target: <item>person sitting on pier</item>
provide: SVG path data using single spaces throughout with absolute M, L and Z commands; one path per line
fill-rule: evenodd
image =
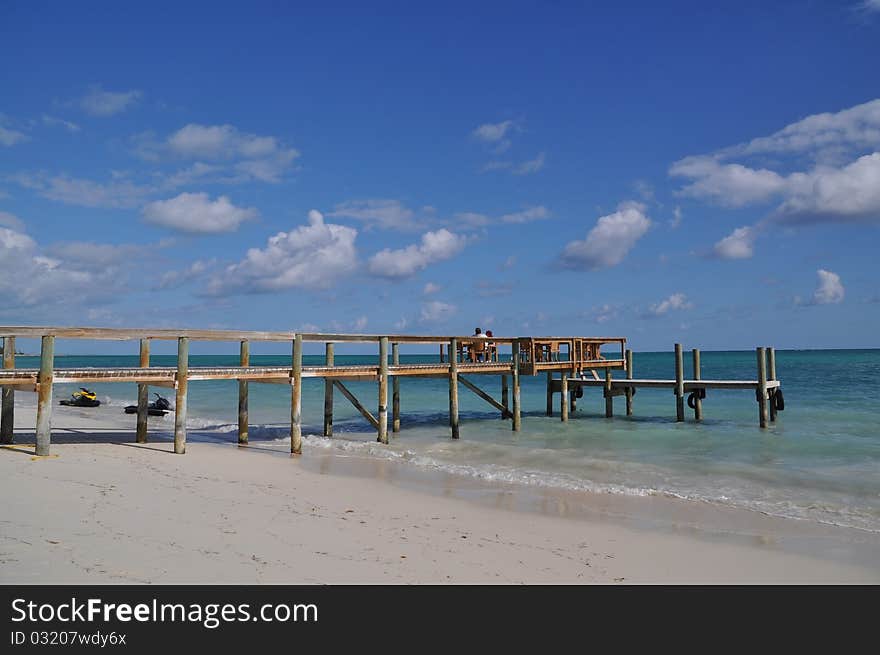
M 487 350 L 487 335 L 483 334 L 481 328 L 477 327 L 474 333 L 474 338 L 471 342 L 469 348 L 469 358 L 471 362 L 483 361 Z
M 497 361 L 497 344 L 493 341 L 487 341 L 487 361 Z M 494 335 L 491 330 L 487 330 L 485 335 L 488 339 L 492 339 Z

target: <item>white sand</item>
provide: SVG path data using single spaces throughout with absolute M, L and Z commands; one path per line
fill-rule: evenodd
M 880 582 L 880 535 L 827 527 L 681 501 L 522 490 L 450 476 L 433 477 L 403 464 L 343 457 L 307 448 L 302 457 L 290 457 L 284 443 L 255 443 L 248 447 L 189 441 L 186 455 L 174 455 L 168 438 L 141 446 L 133 443 L 132 419 L 121 414 L 105 430 L 84 429 L 95 420 L 84 409 L 54 416 L 53 458 L 32 458 L 33 434 L 16 433 L 17 446 L 0 448 L 0 491 L 4 500 L 0 522 L 0 583 L 571 583 Z M 16 425 L 32 425 L 34 407 L 17 406 Z

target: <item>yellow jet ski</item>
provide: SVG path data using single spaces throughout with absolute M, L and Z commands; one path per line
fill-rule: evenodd
M 80 391 L 74 392 L 69 399 L 60 401 L 60 405 L 82 407 L 96 407 L 100 405 L 100 402 L 97 398 L 95 393 L 85 388 L 80 388 Z

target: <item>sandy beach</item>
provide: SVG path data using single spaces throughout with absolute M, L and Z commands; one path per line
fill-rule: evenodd
M 170 443 L 161 437 L 145 445 L 134 444 L 133 433 L 116 429 L 85 431 L 73 415 L 53 433 L 53 457 L 34 459 L 26 431 L 16 435 L 17 446 L 0 448 L 0 477 L 5 500 L 0 533 L 0 583 L 367 583 L 875 583 L 880 581 L 880 538 L 875 534 L 672 500 L 526 490 L 422 473 L 404 465 L 308 450 L 300 457 L 291 457 L 280 442 L 255 443 L 245 449 L 229 443 L 189 442 L 186 455 L 173 455 Z M 29 421 L 24 407 L 16 419 Z

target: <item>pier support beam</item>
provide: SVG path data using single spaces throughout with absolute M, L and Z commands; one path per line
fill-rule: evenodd
M 136 432 L 136 443 L 147 443 L 148 421 L 149 385 L 142 383 L 137 384 L 138 391 Z M 150 364 L 150 339 L 140 339 L 139 364 L 140 368 L 148 368 Z
M 768 368 L 768 380 L 775 381 L 777 380 L 776 367 L 775 350 L 772 346 L 767 348 Z M 769 398 L 769 418 L 770 422 L 775 422 L 777 418 L 776 400 L 775 395 L 778 391 L 778 387 L 773 390 L 772 394 Z
M 512 417 L 503 404 L 498 402 L 489 394 L 480 388 L 462 375 L 458 375 L 458 381 L 475 394 L 495 408 L 501 411 L 503 420 L 504 419 Z
M 520 368 L 520 360 L 519 341 L 514 341 L 512 345 L 512 356 L 513 368 L 512 372 L 513 392 L 513 410 L 512 431 L 520 431 L 521 425 Z
M 627 349 L 625 353 L 626 371 L 626 378 L 630 380 L 633 379 L 633 354 L 631 349 Z M 625 392 L 626 404 L 626 416 L 633 416 L 633 387 L 627 387 Z
M 14 389 L 10 386 L 3 386 L 0 395 L 2 395 L 2 401 L 0 401 L 0 443 L 5 444 L 12 444 L 14 440 L 13 432 L 14 428 Z M 3 359 L 3 369 L 15 369 L 15 337 L 8 336 L 4 338 Z
M 570 412 L 573 413 L 577 410 L 577 400 L 576 391 L 581 387 L 572 387 L 569 389 L 570 407 Z M 572 370 L 572 377 L 576 377 L 578 373 L 574 370 Z
M 450 365 L 449 370 L 449 401 L 450 423 L 453 439 L 459 439 L 459 415 L 458 392 L 458 365 L 456 353 L 457 353 L 457 339 L 454 338 L 450 340 L 449 349 L 449 361 Z
M 507 375 L 501 375 L 501 403 L 506 411 L 502 411 L 502 418 L 506 418 L 513 415 L 510 412 L 509 396 L 508 379 Z
M 546 416 L 552 417 L 553 413 L 553 390 L 552 386 L 553 380 L 553 375 L 552 371 L 547 371 L 546 376 Z
M 388 351 L 388 337 L 381 337 L 379 341 L 379 364 L 378 403 L 378 434 L 377 441 L 388 445 Z
M 759 408 L 759 424 L 761 428 L 766 428 L 768 423 L 768 404 L 767 381 L 766 356 L 765 348 L 759 346 L 756 350 L 758 381 L 757 397 Z
M 323 436 L 328 437 L 332 437 L 333 429 L 334 389 L 333 380 L 330 378 L 324 378 L 324 409 Z M 331 342 L 325 343 L 325 366 L 330 367 L 335 366 L 334 344 Z
M 247 380 L 238 380 L 239 393 L 238 398 L 238 445 L 247 445 L 249 438 L 249 410 L 248 406 L 249 402 L 249 384 Z M 240 367 L 246 367 L 250 366 L 249 360 L 250 354 L 249 341 L 243 339 L 240 343 Z
M 605 400 L 605 414 L 606 418 L 613 418 L 613 406 L 612 383 L 612 371 L 610 367 L 606 367 L 605 372 L 604 394 Z
M 188 337 L 178 337 L 178 344 L 175 413 L 174 444 L 174 454 L 185 454 L 186 444 L 187 396 L 188 388 Z
M 42 336 L 40 366 L 38 378 L 38 400 L 36 424 L 36 456 L 46 456 L 50 455 L 51 431 L 52 396 L 54 356 L 54 346 L 55 336 Z
M 561 373 L 560 388 L 560 406 L 561 422 L 567 422 L 569 417 L 569 404 L 568 393 L 569 389 L 568 382 L 568 371 L 563 370 Z M 550 389 L 550 381 L 548 376 L 548 389 Z
M 291 442 L 290 446 L 292 454 L 300 455 L 302 451 L 302 417 L 301 413 L 302 397 L 302 334 L 297 333 L 293 341 L 292 366 L 291 409 L 291 423 L 290 432 Z
M 333 380 L 333 385 L 340 390 L 343 394 L 359 412 L 374 428 L 378 430 L 379 422 L 359 401 L 349 389 L 339 380 Z
M 400 378 L 395 374 L 392 378 L 392 432 L 397 434 L 400 430 Z M 392 343 L 392 363 L 395 367 L 399 365 L 399 343 Z
M 675 343 L 675 386 L 674 390 L 676 398 L 676 421 L 681 422 L 685 421 L 684 406 L 683 360 L 682 347 L 680 343 Z
M 700 353 L 699 349 L 692 349 L 693 365 L 693 380 L 701 380 L 701 368 Z M 697 422 L 703 420 L 702 401 L 699 389 L 697 390 L 694 396 L 694 417 Z

